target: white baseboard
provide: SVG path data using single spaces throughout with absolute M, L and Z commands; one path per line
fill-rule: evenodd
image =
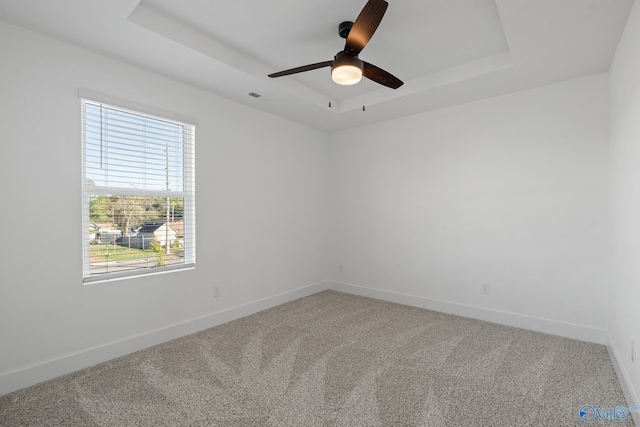
M 606 344 L 606 330 L 587 326 L 528 316 L 520 314 L 490 309 L 406 294 L 332 281 L 328 281 L 329 288 L 338 291 L 426 309 L 505 325 L 579 340 L 601 344 Z
M 91 366 L 187 335 L 241 318 L 285 303 L 329 289 L 327 282 L 321 282 L 223 310 L 200 317 L 118 341 L 99 346 L 52 360 L 6 373 L 0 375 L 0 396 L 45 381 Z
M 607 344 L 606 346 L 610 356 L 613 366 L 626 399 L 628 407 L 636 406 L 640 406 L 640 400 L 636 391 L 632 386 L 632 382 L 624 366 L 621 362 L 620 353 L 614 345 L 611 335 L 607 331 Z M 632 415 L 635 425 L 640 426 L 640 413 L 634 412 L 630 415 Z

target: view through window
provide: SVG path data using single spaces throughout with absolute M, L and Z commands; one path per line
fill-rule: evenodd
M 194 136 L 195 126 L 127 110 L 87 100 L 82 100 L 83 178 L 83 233 L 84 281 L 88 282 L 157 272 L 179 268 L 192 267 L 195 263 Z

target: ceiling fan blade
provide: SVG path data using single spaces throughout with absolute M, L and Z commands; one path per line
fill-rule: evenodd
M 308 71 L 321 68 L 326 67 L 331 65 L 333 61 L 325 61 L 323 62 L 315 63 L 286 70 L 275 73 L 269 74 L 268 77 L 275 78 Z
M 403 82 L 388 72 L 376 66 L 366 62 L 364 62 L 363 75 L 371 80 L 375 82 L 393 89 L 396 89 L 403 85 Z
M 344 51 L 352 55 L 357 55 L 362 51 L 369 41 L 379 25 L 386 11 L 388 4 L 386 0 L 369 0 L 360 13 L 353 25 L 347 37 Z

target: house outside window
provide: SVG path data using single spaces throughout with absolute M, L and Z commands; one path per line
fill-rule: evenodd
M 195 204 L 194 161 L 195 129 L 194 125 L 82 99 L 83 219 L 83 282 L 90 283 L 195 267 Z

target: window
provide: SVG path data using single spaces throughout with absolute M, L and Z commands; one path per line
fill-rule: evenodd
M 194 125 L 148 115 L 82 99 L 83 201 L 83 278 L 85 283 L 193 267 L 195 263 Z

